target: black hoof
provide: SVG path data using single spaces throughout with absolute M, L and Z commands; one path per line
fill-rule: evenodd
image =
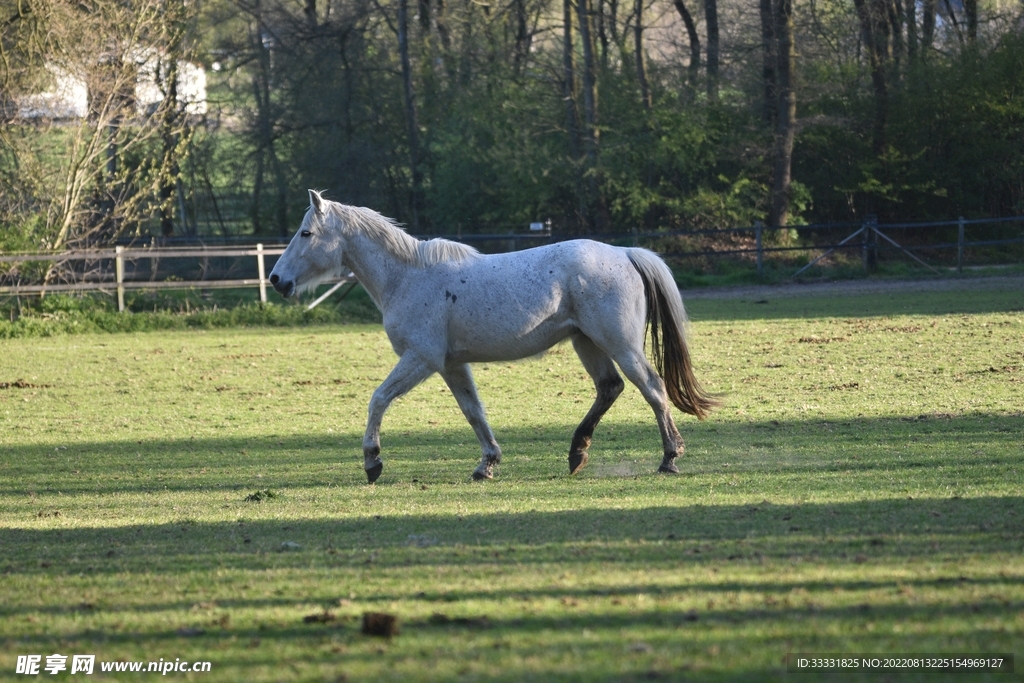
M 586 450 L 574 453 L 570 453 L 569 458 L 570 475 L 575 475 L 583 469 L 589 460 L 589 456 Z
M 680 471 L 674 462 L 670 462 L 666 463 L 663 462 L 658 470 L 659 473 L 672 474 L 679 474 Z
M 381 462 L 369 469 L 365 470 L 368 479 L 368 483 L 374 483 L 380 476 L 382 472 L 383 466 Z
M 489 480 L 493 479 L 493 475 L 490 471 L 482 472 L 478 471 L 474 471 L 471 478 L 475 481 L 480 481 Z

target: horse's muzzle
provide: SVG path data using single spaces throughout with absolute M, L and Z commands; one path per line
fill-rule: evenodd
M 290 280 L 285 281 L 278 274 L 271 274 L 269 280 L 276 291 L 281 294 L 284 298 L 288 298 L 295 291 L 294 282 Z

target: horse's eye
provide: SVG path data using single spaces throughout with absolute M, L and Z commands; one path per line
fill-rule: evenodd
M 301 233 L 301 236 L 304 237 L 310 237 L 311 235 L 311 231 L 307 230 L 303 230 Z

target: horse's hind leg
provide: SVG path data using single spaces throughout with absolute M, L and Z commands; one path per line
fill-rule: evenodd
M 593 434 L 598 423 L 623 390 L 624 384 L 611 359 L 607 354 L 594 344 L 592 340 L 580 333 L 572 337 L 573 345 L 584 367 L 593 379 L 597 392 L 596 398 L 591 408 L 574 433 L 569 452 L 569 466 L 571 474 L 576 474 L 585 466 L 589 457 L 587 451 L 591 443 Z
M 369 405 L 367 425 L 363 440 L 364 466 L 369 483 L 376 482 L 382 471 L 382 462 L 380 455 L 379 429 L 385 412 L 392 402 L 412 389 L 431 375 L 433 371 L 413 353 L 405 353 L 383 382 L 374 392 Z
M 467 420 L 473 429 L 480 443 L 482 451 L 482 460 L 472 475 L 475 480 L 493 479 L 493 468 L 501 461 L 501 452 L 486 418 L 484 407 L 479 399 L 469 364 L 458 364 L 447 367 L 441 373 Z
M 655 413 L 663 444 L 663 461 L 658 471 L 664 473 L 679 473 L 674 461 L 684 448 L 683 440 L 674 423 L 664 382 L 647 360 L 643 352 L 628 351 L 614 358 L 622 371 L 631 382 L 636 385 Z

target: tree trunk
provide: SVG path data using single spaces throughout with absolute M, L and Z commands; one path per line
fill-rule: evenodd
M 759 0 L 759 10 L 761 25 L 762 49 L 762 73 L 763 95 L 762 119 L 769 124 L 775 124 L 778 109 L 777 75 L 776 73 L 778 56 L 775 32 L 775 19 L 772 0 Z
M 349 30 L 339 32 L 339 51 L 344 77 L 344 120 L 345 140 L 347 145 L 352 146 L 355 131 L 352 112 L 354 96 L 354 73 L 348 57 L 347 48 L 349 37 Z
M 257 106 L 257 148 L 259 177 L 255 187 L 262 191 L 264 167 L 263 156 L 268 160 L 273 179 L 276 196 L 275 202 L 274 223 L 280 236 L 288 236 L 289 230 L 287 208 L 287 182 L 282 164 L 276 153 L 275 119 L 274 104 L 271 97 L 272 73 L 272 54 L 263 38 L 267 33 L 261 16 L 257 16 L 254 34 L 254 46 L 257 56 L 257 70 L 254 76 L 253 84 Z M 260 201 L 257 196 L 253 210 L 258 214 Z M 259 227 L 258 217 L 254 216 L 254 226 Z M 259 4 L 255 8 L 259 12 Z
M 647 72 L 643 43 L 643 18 L 644 0 L 635 0 L 636 21 L 634 27 L 635 51 L 636 64 L 642 104 L 645 110 L 649 112 L 652 108 L 652 97 Z
M 977 42 L 978 16 L 978 5 L 977 0 L 963 0 L 968 40 L 971 45 L 975 45 Z
M 276 147 L 272 144 L 269 150 L 269 156 L 274 177 L 276 194 L 275 219 L 279 235 L 287 238 L 291 233 L 288 217 L 288 184 L 283 165 L 276 153 Z
M 605 0 L 591 0 L 597 3 L 596 11 L 592 11 L 596 18 L 596 34 L 597 42 L 600 46 L 600 62 L 602 69 L 606 70 L 608 66 L 609 44 L 608 33 L 606 27 L 605 4 Z
M 408 41 L 408 0 L 398 0 L 397 27 L 403 86 L 403 90 L 410 159 L 412 183 L 411 209 L 412 213 L 411 227 L 414 232 L 419 232 L 422 207 L 423 182 L 420 158 L 419 128 Z
M 521 76 L 528 58 L 529 46 L 528 19 L 525 0 L 514 0 L 513 4 L 516 28 L 513 61 L 513 72 L 517 78 Z
M 905 21 L 907 29 L 907 42 L 908 62 L 915 62 L 918 52 L 918 39 L 916 9 L 916 0 L 905 0 L 904 7 L 905 17 Z
M 922 31 L 921 48 L 922 56 L 926 57 L 928 50 L 932 47 L 934 38 L 934 32 L 936 24 L 936 18 L 937 0 L 924 0 L 923 4 L 922 19 Z
M 619 45 L 620 41 L 618 29 L 618 0 L 609 0 L 608 5 L 609 11 L 606 19 L 610 38 L 613 44 Z
M 775 26 L 778 48 L 777 72 L 778 100 L 778 109 L 775 141 L 771 212 L 769 216 L 769 224 L 778 227 L 785 227 L 789 221 L 792 155 L 794 143 L 796 123 L 796 97 L 793 85 L 793 71 L 795 60 L 793 9 L 792 0 L 776 0 L 776 19 Z
M 179 171 L 177 159 L 178 143 L 177 126 L 178 122 L 177 63 L 175 56 L 176 51 L 172 51 L 165 76 L 163 108 L 161 119 L 161 139 L 163 156 L 159 179 L 159 212 L 162 237 L 171 237 L 174 233 L 174 197 Z M 158 78 L 160 69 L 158 64 L 157 69 Z
M 256 136 L 256 165 L 253 192 L 253 214 L 252 218 L 255 232 L 259 234 L 262 229 L 262 208 L 266 169 L 266 161 L 273 149 L 273 129 L 269 88 L 269 79 L 270 59 L 263 41 L 263 26 L 261 18 L 257 15 L 252 32 L 253 48 L 256 54 L 256 69 L 253 74 L 252 83 L 256 108 L 255 132 Z M 256 12 L 260 11 L 259 3 L 255 7 Z
M 586 205 L 583 200 L 582 181 L 579 164 L 581 143 L 580 138 L 578 108 L 576 98 L 576 83 L 573 29 L 573 0 L 563 0 L 563 67 L 564 73 L 563 92 L 566 109 L 566 125 L 570 161 L 572 165 L 575 193 L 579 203 L 577 211 L 579 220 L 585 224 L 588 222 Z
M 434 19 L 435 27 L 443 49 L 447 56 L 451 51 L 451 36 L 446 17 L 444 0 L 436 0 L 436 10 L 434 14 Z
M 688 35 L 690 47 L 690 59 L 688 68 L 689 72 L 689 86 L 691 90 L 695 90 L 701 61 L 701 49 L 699 35 L 697 31 L 695 23 L 690 13 L 682 0 L 674 0 L 674 5 L 682 20 L 686 29 Z
M 580 36 L 583 47 L 583 76 L 584 126 L 583 138 L 586 161 L 586 197 L 587 213 L 591 215 L 591 228 L 598 228 L 594 221 L 592 210 L 596 202 L 598 185 L 596 174 L 600 142 L 600 132 L 598 126 L 598 94 L 596 61 L 590 4 L 591 0 L 578 0 L 577 5 Z
M 169 38 L 165 55 L 159 58 L 156 65 L 154 77 L 163 97 L 160 114 L 160 137 L 162 149 L 162 158 L 159 173 L 159 209 L 161 233 L 164 237 L 170 237 L 175 231 L 174 216 L 175 197 L 179 200 L 179 220 L 187 235 L 188 229 L 180 188 L 180 148 L 182 140 L 182 126 L 185 116 L 184 108 L 178 103 L 178 61 L 181 57 L 185 30 L 184 21 L 185 3 L 169 0 L 164 3 L 163 20 Z M 166 67 L 160 68 L 165 59 Z
M 891 67 L 890 77 L 894 82 L 898 81 L 902 56 L 904 52 L 903 33 L 902 21 L 904 16 L 899 7 L 899 0 L 883 0 L 888 19 L 888 33 L 891 39 Z
M 563 67 L 564 71 L 563 92 L 566 109 L 566 118 L 570 155 L 574 162 L 580 157 L 580 142 L 578 122 L 578 109 L 576 99 L 576 81 L 574 53 L 573 24 L 572 18 L 573 10 L 572 0 L 563 0 Z
M 717 0 L 705 0 L 705 17 L 707 36 L 707 93 L 710 102 L 717 102 L 719 94 L 719 31 L 717 5 Z
M 422 31 L 422 37 L 428 35 L 430 30 L 430 16 L 431 12 L 430 7 L 430 0 L 418 0 L 418 6 L 417 13 L 421 31 Z
M 872 151 L 877 158 L 884 151 L 888 109 L 888 87 L 886 73 L 890 59 L 888 36 L 888 24 L 885 8 L 881 0 L 855 0 L 855 5 L 868 51 L 875 102 L 875 109 L 872 138 Z
M 263 232 L 261 213 L 262 215 L 262 196 L 265 172 L 264 157 L 263 150 L 258 148 L 255 157 L 255 165 L 253 179 L 252 204 L 252 213 L 251 218 L 254 234 L 259 235 Z
M 584 134 L 584 143 L 588 160 L 591 166 L 595 165 L 599 146 L 598 111 L 597 69 L 592 27 L 590 5 L 591 0 L 578 0 L 577 4 L 580 36 L 583 47 L 583 89 L 585 129 Z

